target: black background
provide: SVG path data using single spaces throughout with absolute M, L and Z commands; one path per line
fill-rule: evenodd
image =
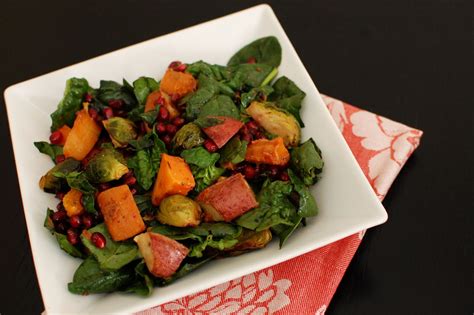
M 389 214 L 388 223 L 368 231 L 326 314 L 470 314 L 474 313 L 473 164 L 473 10 L 472 1 L 414 0 L 318 1 L 273 1 L 271 5 L 320 91 L 417 128 L 425 132 L 420 146 L 401 172 L 384 202 Z M 260 3 L 255 1 L 195 1 L 188 3 L 176 1 L 27 1 L 2 0 L 0 7 L 0 90 L 10 85 L 83 60 L 242 9 Z M 32 260 L 20 197 L 3 99 L 0 116 L 0 136 L 2 191 L 0 241 L 1 246 L 0 273 L 0 314 L 39 314 L 43 308 Z

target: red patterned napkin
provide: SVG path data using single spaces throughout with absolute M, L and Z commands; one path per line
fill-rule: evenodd
M 289 314 L 324 314 L 327 307 L 362 239 L 365 231 L 358 233 L 296 258 L 183 298 L 137 313 L 137 315 L 174 314 L 266 314 L 270 313 Z M 384 198 L 389 188 L 404 164 L 419 144 L 423 131 L 417 130 L 326 96 L 322 97 L 367 178 L 380 200 Z M 318 287 L 317 291 L 307 283 L 312 283 Z M 298 267 L 302 265 L 313 267 L 303 269 Z

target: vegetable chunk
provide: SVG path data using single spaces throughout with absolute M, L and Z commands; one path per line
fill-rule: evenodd
M 250 162 L 257 163 L 262 163 L 282 166 L 287 164 L 290 159 L 290 155 L 288 149 L 285 147 L 283 138 L 278 137 L 272 140 L 265 139 L 261 139 L 253 141 L 248 145 L 246 153 L 245 160 Z
M 83 213 L 84 212 L 84 208 L 81 202 L 82 195 L 81 191 L 75 189 L 71 189 L 64 197 L 63 200 L 63 204 L 68 216 L 70 217 L 75 215 L 79 215 Z
M 209 116 L 209 117 L 218 119 L 222 122 L 213 126 L 208 127 L 203 129 L 204 133 L 210 138 L 211 138 L 218 147 L 218 148 L 222 148 L 239 130 L 243 126 L 242 122 L 232 118 L 223 116 Z
M 111 188 L 100 193 L 97 198 L 98 203 L 104 217 L 104 221 L 111 236 L 114 241 L 121 241 L 132 237 L 145 230 L 145 225 L 133 197 L 132 193 L 127 185 L 122 185 L 117 187 Z
M 240 172 L 236 174 L 221 181 L 220 181 L 201 192 L 195 200 L 198 201 L 205 212 L 205 216 L 204 218 L 206 222 L 217 221 L 224 221 L 228 222 L 240 216 L 246 212 L 258 206 L 256 199 L 252 190 Z
M 89 116 L 88 110 L 85 108 L 77 113 L 77 115 L 73 127 L 70 132 L 65 143 L 63 151 L 66 158 L 71 157 L 77 160 L 81 160 L 84 159 L 94 146 L 98 139 L 101 131 L 101 127 Z
M 152 195 L 152 202 L 156 207 L 165 197 L 176 194 L 185 195 L 194 188 L 195 182 L 191 171 L 187 163 L 181 158 L 163 153 L 157 178 L 154 187 Z
M 164 104 L 161 104 L 168 110 L 170 119 L 173 119 L 179 116 L 179 112 L 173 104 L 169 95 L 166 94 L 161 91 L 157 90 L 149 94 L 146 100 L 146 102 L 144 112 L 148 112 L 154 110 L 160 101 Z
M 169 95 L 174 96 L 178 99 L 195 90 L 197 86 L 197 82 L 191 74 L 189 73 L 175 71 L 171 69 L 168 69 L 165 74 L 161 81 L 160 86 L 161 91 L 162 91 Z
M 176 241 L 161 234 L 150 232 L 146 232 L 135 237 L 134 240 L 138 245 L 140 251 L 144 259 L 148 269 L 154 276 L 162 278 L 167 278 L 171 276 L 176 272 L 184 258 L 186 257 L 189 252 L 188 248 Z
M 70 126 L 64 125 L 62 127 L 57 130 L 58 131 L 61 133 L 61 139 L 59 143 L 57 144 L 64 146 L 71 130 Z

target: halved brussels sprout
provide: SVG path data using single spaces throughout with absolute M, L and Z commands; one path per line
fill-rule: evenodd
M 286 146 L 296 146 L 299 144 L 301 137 L 301 131 L 297 121 L 292 115 L 287 113 L 268 103 L 262 103 L 254 101 L 247 109 L 247 113 L 256 121 L 268 132 L 283 138 Z
M 130 140 L 133 140 L 137 138 L 136 126 L 133 122 L 127 119 L 120 117 L 113 117 L 103 121 L 103 124 L 109 135 L 114 146 L 119 148 L 127 146 Z
M 251 250 L 263 248 L 270 242 L 272 238 L 272 234 L 269 228 L 258 232 L 246 229 L 243 229 L 242 233 L 239 238 L 239 242 L 231 248 L 227 250 L 229 255 L 236 256 L 244 253 Z
M 87 165 L 85 170 L 87 178 L 92 182 L 97 183 L 103 183 L 118 179 L 125 175 L 129 170 L 123 157 L 120 153 L 116 151 L 112 148 L 104 148 L 89 161 Z
M 196 124 L 192 123 L 188 123 L 178 130 L 174 137 L 172 141 L 172 145 L 175 151 L 179 151 L 193 148 L 198 146 L 202 144 L 204 140 L 201 130 Z
M 201 209 L 198 203 L 187 197 L 180 195 L 172 195 L 162 200 L 160 204 L 159 210 L 156 216 L 157 220 L 162 224 L 166 224 L 177 227 L 184 227 L 195 226 L 199 225 L 201 216 Z
M 43 176 L 41 178 L 39 184 L 40 188 L 46 192 L 51 193 L 56 193 L 66 188 L 67 188 L 67 183 L 65 179 L 57 177 L 53 175 L 55 172 L 68 173 L 78 170 L 80 167 L 80 162 L 72 158 L 68 158 L 62 162 L 57 164 Z

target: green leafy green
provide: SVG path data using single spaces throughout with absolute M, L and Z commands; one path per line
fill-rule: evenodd
M 276 106 L 283 109 L 293 115 L 297 120 L 302 127 L 304 127 L 304 124 L 300 116 L 301 104 L 306 94 L 302 90 L 298 88 L 296 84 L 285 76 L 283 76 L 276 81 L 273 85 L 273 93 L 269 94 L 268 100 L 275 103 Z
M 95 207 L 95 194 L 91 192 L 90 193 L 86 193 L 82 195 L 82 203 L 86 211 L 93 214 L 97 213 L 97 211 Z
M 164 235 L 172 239 L 180 241 L 187 240 L 191 240 L 199 242 L 202 242 L 203 238 L 200 236 L 192 233 L 187 230 L 188 229 L 179 228 L 167 225 L 158 224 L 154 226 L 153 226 L 150 231 L 154 233 L 156 233 Z
M 89 88 L 89 85 L 86 79 L 80 78 L 71 78 L 66 81 L 66 86 L 63 98 L 58 105 L 57 109 L 51 115 L 52 123 L 51 127 L 51 131 L 54 131 L 64 125 L 72 126 L 74 122 L 75 118 L 75 113 L 82 108 L 82 101 L 84 94 L 88 92 Z
M 152 126 L 155 122 L 156 121 L 159 110 L 159 106 L 158 106 L 154 109 L 140 114 L 139 117 L 144 121 L 150 126 Z
M 265 85 L 260 87 L 252 88 L 249 92 L 243 93 L 242 92 L 241 99 L 241 107 L 245 109 L 251 102 L 255 100 L 259 101 L 266 100 L 267 96 L 271 94 L 273 92 L 273 88 L 269 85 Z
M 292 190 L 292 186 L 289 182 L 278 181 L 270 182 L 268 179 L 264 184 L 259 194 L 257 199 L 259 206 L 243 215 L 236 220 L 237 224 L 248 229 L 260 231 L 279 224 L 293 225 L 291 219 L 296 213 L 295 207 L 288 198 Z
M 313 196 L 309 190 L 307 186 L 305 186 L 302 180 L 289 168 L 288 173 L 291 181 L 294 187 L 294 191 L 296 191 L 299 195 L 299 206 L 297 212 L 299 216 L 304 217 L 316 216 L 318 213 L 318 209 L 317 204 Z
M 235 90 L 240 90 L 247 86 L 252 88 L 261 86 L 269 83 L 277 74 L 277 68 L 264 64 L 241 64 L 233 66 L 227 68 L 225 74 L 227 78 L 226 85 Z
M 137 106 L 137 100 L 134 94 L 134 90 L 129 88 L 130 86 L 125 80 L 123 81 L 124 85 L 122 85 L 114 81 L 101 80 L 99 89 L 96 90 L 96 94 L 98 99 L 102 102 L 106 104 L 113 100 L 120 100 L 123 102 L 125 110 L 130 110 Z
M 123 158 L 122 154 L 112 148 L 108 147 L 104 148 L 89 161 L 86 166 L 85 172 L 87 179 L 94 183 L 103 183 L 119 179 L 129 171 L 126 165 L 125 159 Z
M 237 238 L 242 234 L 242 229 L 240 226 L 229 223 L 221 222 L 215 223 L 203 223 L 195 227 L 187 228 L 186 232 L 187 231 L 195 235 L 206 237 L 209 235 L 213 235 L 214 238 Z
M 322 158 L 321 151 L 317 146 L 313 139 L 311 138 L 299 146 L 294 148 L 291 152 L 291 158 L 290 162 L 293 169 L 303 180 L 304 184 L 308 186 L 315 184 L 318 180 L 324 166 L 324 162 Z
M 137 294 L 141 296 L 148 296 L 152 293 L 154 285 L 152 278 L 148 271 L 144 260 L 143 260 L 135 266 L 135 273 L 138 279 L 134 283 L 129 286 L 125 288 L 125 292 Z
M 54 224 L 51 218 L 52 214 L 53 216 L 54 211 L 49 208 L 48 208 L 46 212 L 46 216 L 44 222 L 44 227 L 48 229 L 50 232 L 54 232 Z
M 73 281 L 68 284 L 68 290 L 72 293 L 84 295 L 92 293 L 105 293 L 119 290 L 132 283 L 135 279 L 134 269 L 130 268 L 124 268 L 114 271 L 105 271 L 101 269 L 98 262 L 91 256 L 82 262 L 74 274 Z
M 280 240 L 279 245 L 281 249 L 285 243 L 288 239 L 291 234 L 296 230 L 302 221 L 302 217 L 298 215 L 294 215 L 291 220 L 293 224 L 289 225 L 281 224 L 273 226 L 271 229 L 279 238 Z
M 235 164 L 237 164 L 244 161 L 246 153 L 248 142 L 240 140 L 240 136 L 235 136 L 223 147 L 221 151 L 220 164 L 222 165 L 229 162 Z
M 274 67 L 278 67 L 280 65 L 282 56 L 282 51 L 281 47 L 277 38 L 273 36 L 268 36 L 256 40 L 248 44 L 235 53 L 230 59 L 227 66 L 232 66 L 241 64 L 249 62 L 253 58 L 255 62 L 269 65 Z
M 66 235 L 55 232 L 52 234 L 54 234 L 59 245 L 61 249 L 73 257 L 82 258 L 84 257 L 83 253 L 77 248 L 70 243 L 67 239 Z
M 202 74 L 213 79 L 217 81 L 220 81 L 224 79 L 222 72 L 225 68 L 224 66 L 216 65 L 212 65 L 205 62 L 201 60 L 188 65 L 186 69 L 187 72 L 191 73 L 194 77 L 198 77 Z
M 81 164 L 80 162 L 71 158 L 67 158 L 67 159 L 60 163 L 56 165 L 43 176 L 40 180 L 40 186 L 45 192 L 54 193 L 67 189 L 67 181 L 62 177 L 58 177 L 54 175 L 57 173 L 64 174 L 64 176 L 79 169 Z
M 150 194 L 145 194 L 141 195 L 134 195 L 134 199 L 136 204 L 140 211 L 141 212 L 145 212 L 154 213 L 155 211 L 151 201 L 151 197 Z
M 53 175 L 58 178 L 65 178 L 70 188 L 73 188 L 78 190 L 84 193 L 92 193 L 96 191 L 96 188 L 89 182 L 85 172 L 81 172 L 75 171 L 66 173 L 61 171 L 57 171 L 53 173 Z
M 239 111 L 237 107 L 229 96 L 225 95 L 218 95 L 213 98 L 208 102 L 202 106 L 201 111 L 199 114 L 198 118 L 201 118 L 211 116 L 226 116 L 231 117 L 235 119 L 239 119 L 240 115 Z
M 89 233 L 99 232 L 106 238 L 106 246 L 101 249 L 97 248 L 88 238 L 81 234 L 81 239 L 84 245 L 98 261 L 101 269 L 104 270 L 117 270 L 121 268 L 139 257 L 139 253 L 137 245 L 132 242 L 117 242 L 113 241 L 104 224 L 100 224 L 88 230 Z
M 162 153 L 166 153 L 166 147 L 164 143 L 158 137 L 154 131 L 143 137 L 149 139 L 142 141 L 153 141 L 153 146 L 138 150 L 134 156 L 130 157 L 127 161 L 128 167 L 132 168 L 139 184 L 143 189 L 148 190 L 152 186 L 154 177 L 155 177 L 160 163 Z
M 35 147 L 42 153 L 47 155 L 51 157 L 51 159 L 55 162 L 56 157 L 63 154 L 63 148 L 60 146 L 48 143 L 49 142 L 42 141 L 40 142 L 34 142 Z
M 188 255 L 190 257 L 195 257 L 199 258 L 203 256 L 203 253 L 207 247 L 215 248 L 216 249 L 221 251 L 225 249 L 233 247 L 234 245 L 238 243 L 238 239 L 229 239 L 223 238 L 218 240 L 214 240 L 212 235 L 208 235 L 204 241 L 198 244 L 190 246 L 190 251 Z
M 219 160 L 220 156 L 218 153 L 210 153 L 201 146 L 196 148 L 182 151 L 181 155 L 190 166 L 196 183 L 195 191 L 199 192 L 203 190 L 213 183 L 223 174 L 225 170 L 214 165 Z
M 159 84 L 155 79 L 148 77 L 144 77 L 142 76 L 133 82 L 133 88 L 136 99 L 138 100 L 139 104 L 144 105 L 149 94 L 159 88 Z

